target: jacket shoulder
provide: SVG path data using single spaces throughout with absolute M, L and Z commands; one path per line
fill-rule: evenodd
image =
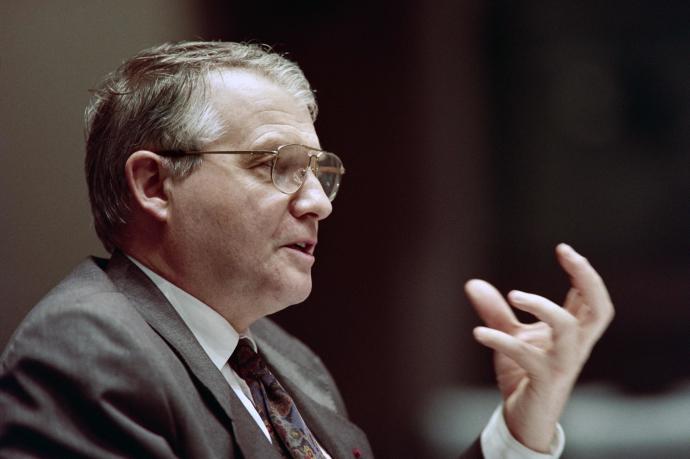
M 103 261 L 95 258 L 88 258 L 77 266 L 33 307 L 17 328 L 8 343 L 0 360 L 3 366 L 16 354 L 31 355 L 43 349 L 57 350 L 56 345 L 71 341 L 79 341 L 79 337 L 92 337 L 114 328 L 118 325 L 130 326 L 141 323 L 141 317 L 129 304 L 125 297 L 110 280 L 105 272 L 101 268 Z
M 173 457 L 171 445 L 163 440 L 163 433 L 175 430 L 172 418 L 165 407 L 169 406 L 166 394 L 152 382 L 160 379 L 165 369 L 152 355 L 158 344 L 154 332 L 111 281 L 95 260 L 89 259 L 79 265 L 32 309 L 16 330 L 0 359 L 0 410 L 4 415 L 0 422 L 0 441 L 5 447 L 41 456 L 49 451 L 56 456 L 113 457 L 135 451 L 158 457 Z

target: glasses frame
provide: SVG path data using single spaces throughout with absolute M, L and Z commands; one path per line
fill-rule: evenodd
M 169 157 L 194 156 L 209 155 L 231 155 L 254 154 L 263 154 L 275 156 L 271 163 L 271 179 L 274 186 L 281 192 L 289 195 L 298 192 L 304 184 L 304 179 L 295 191 L 288 192 L 280 188 L 276 183 L 276 179 L 274 173 L 276 161 L 280 155 L 280 150 L 286 147 L 291 147 L 298 146 L 309 150 L 307 167 L 314 175 L 318 179 L 318 172 L 335 173 L 338 177 L 331 193 L 327 196 L 329 201 L 333 201 L 339 189 L 341 177 L 345 174 L 345 169 L 340 158 L 334 153 L 319 149 L 299 144 L 287 144 L 278 146 L 275 150 L 227 150 L 205 151 L 167 150 L 157 151 L 156 153 L 162 156 Z M 340 164 L 340 167 L 319 166 L 317 160 L 324 154 L 334 156 Z

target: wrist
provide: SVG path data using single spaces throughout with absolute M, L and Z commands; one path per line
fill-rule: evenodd
M 565 436 L 563 430 L 560 425 L 556 425 L 556 429 L 551 443 L 548 447 L 548 452 L 544 453 L 531 449 L 516 439 L 512 434 L 507 427 L 504 414 L 504 405 L 501 405 L 495 410 L 481 435 L 481 446 L 484 457 L 488 458 L 521 459 L 558 459 L 562 453 L 565 443 Z
M 519 443 L 534 451 L 542 453 L 547 453 L 556 429 L 556 422 L 547 419 L 531 420 L 526 421 L 524 417 L 519 414 L 520 410 L 511 410 L 506 402 L 503 414 L 508 431 Z
M 514 438 L 529 449 L 544 453 L 548 452 L 555 434 L 558 422 L 567 400 L 567 394 L 571 391 L 566 388 L 556 389 L 541 392 L 527 385 L 521 390 L 517 390 L 505 402 L 503 413 L 507 428 Z

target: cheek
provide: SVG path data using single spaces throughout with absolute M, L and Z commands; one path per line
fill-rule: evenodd
M 286 206 L 270 196 L 261 196 L 252 190 L 247 190 L 246 193 L 234 193 L 227 202 L 218 203 L 209 209 L 210 213 L 209 217 L 213 222 L 213 237 L 217 246 L 225 248 L 239 258 L 250 260 L 257 265 L 263 265 L 269 262 L 277 244 L 281 242 L 281 236 L 284 232 L 285 210 Z
M 267 185 L 262 183 L 257 185 L 244 187 L 240 193 L 235 195 L 235 223 L 242 225 L 251 238 L 252 234 L 258 237 L 279 239 L 284 227 L 289 221 L 289 196 L 282 193 L 275 189 L 272 184 Z
M 180 198 L 179 208 L 183 215 L 186 236 L 197 240 L 198 244 L 211 252 L 221 250 L 232 253 L 236 256 L 242 254 L 242 258 L 254 258 L 257 262 L 261 258 L 287 235 L 288 224 L 291 217 L 289 213 L 289 196 L 283 194 L 274 189 L 271 184 L 253 183 L 241 177 L 234 177 L 220 181 L 210 177 L 199 176 L 187 183 L 188 187 Z

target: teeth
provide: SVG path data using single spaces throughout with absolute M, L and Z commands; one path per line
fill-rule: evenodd
M 306 243 L 302 242 L 299 242 L 295 244 L 297 246 L 302 249 L 306 248 Z

